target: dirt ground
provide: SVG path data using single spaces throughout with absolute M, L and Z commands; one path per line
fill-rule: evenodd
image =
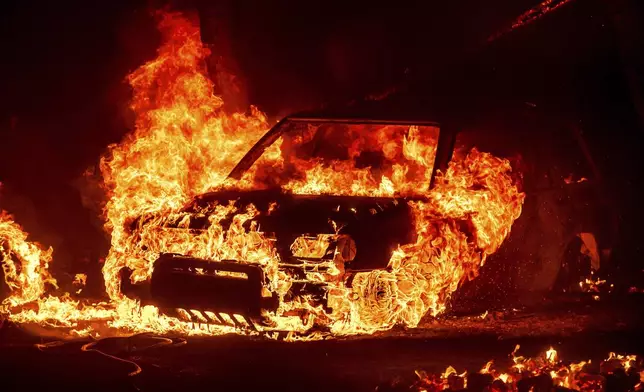
M 137 391 L 181 390 L 256 391 L 269 390 L 292 391 L 374 391 L 377 386 L 395 379 L 414 378 L 414 370 L 420 369 L 432 372 L 442 372 L 449 364 L 460 370 L 479 370 L 490 358 L 502 365 L 517 343 L 521 345 L 521 355 L 534 356 L 553 345 L 563 359 L 573 361 L 605 358 L 609 351 L 640 354 L 644 353 L 641 336 L 643 329 L 642 298 L 630 296 L 603 299 L 599 301 L 581 299 L 546 302 L 537 308 L 490 312 L 483 318 L 475 315 L 445 317 L 438 320 L 425 319 L 417 329 L 399 328 L 374 335 L 310 342 L 287 342 L 239 336 L 161 340 L 153 337 L 139 336 L 100 341 L 97 346 L 102 352 L 82 351 L 81 346 L 89 340 L 78 340 L 40 349 L 34 345 L 52 340 L 26 333 L 24 327 L 5 322 L 0 331 L 0 377 L 3 391 L 32 390 L 37 387 L 49 390 L 92 390 Z M 138 367 L 142 370 L 138 375 L 128 376 Z

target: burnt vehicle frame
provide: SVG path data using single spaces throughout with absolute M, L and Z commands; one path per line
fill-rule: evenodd
M 267 210 L 270 203 L 278 202 L 277 213 L 256 217 L 263 231 L 271 232 L 280 260 L 280 267 L 297 277 L 290 291 L 290 295 L 307 295 L 315 297 L 327 310 L 325 283 L 306 281 L 306 270 L 320 271 L 325 268 L 319 263 L 341 254 L 345 280 L 349 286 L 355 273 L 387 268 L 388 261 L 396 246 L 414 241 L 413 224 L 407 200 L 423 200 L 423 196 L 405 197 L 385 197 L 330 195 L 298 195 L 275 188 L 263 190 L 220 190 L 198 196 L 181 211 L 191 212 L 210 203 L 234 200 L 253 204 L 260 210 Z M 192 309 L 182 313 L 197 322 L 253 327 L 256 322 L 267 322 L 261 316 L 262 309 L 274 310 L 278 303 L 274 294 L 269 297 L 261 295 L 264 276 L 261 266 L 229 260 L 210 262 L 178 254 L 162 253 L 155 263 L 149 284 L 131 284 L 128 276 L 132 272 L 125 267 L 121 272 L 121 288 L 125 294 L 139 299 L 144 304 L 151 304 L 160 308 L 164 313 L 177 316 L 177 309 Z M 454 133 L 433 121 L 420 121 L 328 116 L 311 116 L 305 112 L 283 118 L 260 138 L 230 172 L 228 179 L 238 180 L 262 155 L 268 147 L 290 130 L 289 125 L 302 124 L 397 126 L 407 127 L 412 126 L 437 128 L 436 152 L 430 184 L 432 189 L 437 171 L 446 169 L 453 151 Z M 331 241 L 325 254 L 312 258 L 292 255 L 290 248 L 295 240 L 309 236 L 334 234 L 329 229 L 329 220 L 347 222 L 342 234 Z M 145 224 L 140 219 L 135 225 Z M 173 222 L 165 227 L 174 227 Z M 388 228 L 378 230 L 373 227 Z
M 356 214 L 350 211 L 360 204 L 367 220 L 375 215 L 367 211 L 378 211 L 379 224 L 388 227 L 387 233 L 380 236 L 372 224 L 356 225 L 353 232 L 349 224 L 348 236 L 357 250 L 358 260 L 345 260 L 346 284 L 350 285 L 354 273 L 387 268 L 387 263 L 395 246 L 413 241 L 407 202 L 415 197 L 376 197 L 320 195 L 297 195 L 273 189 L 253 191 L 216 191 L 199 196 L 189 205 L 206 204 L 215 201 L 243 200 L 265 209 L 269 203 L 277 201 L 281 210 L 292 210 L 291 216 L 277 215 L 259 217 L 260 225 L 275 236 L 281 268 L 297 271 L 315 267 L 315 261 L 289 255 L 289 247 L 298 235 L 309 233 L 326 233 L 329 212 L 337 208 L 341 219 L 356 218 Z M 207 263 L 214 273 L 197 275 L 194 265 L 205 261 L 178 254 L 161 254 L 155 265 L 149 287 L 145 289 L 138 289 L 129 282 L 127 269 L 122 271 L 122 288 L 124 293 L 137 297 L 145 304 L 153 304 L 169 314 L 176 315 L 176 308 L 200 309 L 197 314 L 187 315 L 194 321 L 254 328 L 255 322 L 264 323 L 261 314 L 263 309 L 276 309 L 278 298 L 259 295 L 264 277 L 260 266 L 238 263 L 234 260 Z M 567 262 L 564 254 L 557 262 L 557 272 L 552 276 L 543 277 L 539 270 L 544 262 L 535 257 L 525 265 L 506 263 L 515 257 L 526 235 L 524 231 L 514 230 L 498 252 L 491 257 L 479 278 L 469 282 L 455 294 L 453 310 L 473 312 L 482 307 L 493 307 L 500 294 L 505 300 L 519 291 L 542 293 L 553 288 Z M 299 113 L 282 119 L 258 140 L 227 176 L 237 181 L 287 129 L 286 125 L 296 123 L 323 124 L 429 126 L 439 128 L 436 151 L 429 191 L 433 186 L 437 172 L 446 170 L 456 150 L 459 136 L 466 133 L 467 126 L 450 121 L 438 122 L 422 120 L 379 118 L 375 116 L 349 116 L 333 113 Z M 566 188 L 586 194 L 594 194 L 599 183 L 592 178 L 586 182 L 563 185 L 552 179 L 546 188 L 529 178 L 524 190 L 528 196 L 526 205 L 539 209 L 543 203 L 543 197 L 567 198 L 567 203 L 574 204 L 581 200 Z M 303 278 L 296 281 L 292 290 L 293 296 L 305 293 L 318 297 L 319 302 L 326 307 L 326 293 L 323 285 L 307 281 Z M 558 248 L 569 249 L 581 228 L 568 228 L 564 243 Z M 533 218 L 530 213 L 524 213 L 514 225 L 529 226 Z M 549 230 L 542 225 L 526 234 L 539 243 L 538 233 Z M 602 202 L 588 203 L 591 209 L 603 209 Z M 226 275 L 227 271 L 244 275 L 244 279 Z M 512 276 L 498 277 L 506 273 L 507 268 L 514 269 Z M 469 299 L 484 299 L 493 297 L 475 304 Z M 530 176 L 537 178 L 544 174 L 538 171 Z M 319 212 L 318 220 L 310 214 Z M 538 288 L 534 289 L 534 282 L 538 282 Z M 518 136 L 518 143 L 525 143 Z M 584 159 L 590 159 L 584 152 Z

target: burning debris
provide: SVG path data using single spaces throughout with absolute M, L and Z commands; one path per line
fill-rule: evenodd
M 434 125 L 375 123 L 286 119 L 270 130 L 265 115 L 252 106 L 249 113 L 227 114 L 203 65 L 210 51 L 201 43 L 199 28 L 180 14 L 161 14 L 159 28 L 165 37 L 157 57 L 127 77 L 134 91 L 131 107 L 137 116 L 136 130 L 121 143 L 110 147 L 100 164 L 108 199 L 104 212 L 112 246 L 102 269 L 109 302 L 80 302 L 67 295 L 49 296 L 46 285 L 56 286 L 47 269 L 52 252 L 27 241 L 27 236 L 6 214 L 0 217 L 0 246 L 5 278 L 13 294 L 3 302 L 3 311 L 11 320 L 70 328 L 77 335 L 96 335 L 95 322 L 100 321 L 122 333 L 144 332 L 213 335 L 231 332 L 253 334 L 289 331 L 292 339 L 310 339 L 324 336 L 371 333 L 401 325 L 416 327 L 424 315 L 439 315 L 460 283 L 475 276 L 487 257 L 498 249 L 520 214 L 524 198 L 508 161 L 474 149 L 454 157 L 442 173 L 435 166 L 441 129 Z M 312 232 L 302 219 L 316 214 L 292 207 L 306 205 L 308 199 L 314 211 L 322 211 L 325 227 Z M 298 218 L 288 224 L 290 230 L 303 229 L 286 241 L 270 223 L 282 215 Z M 378 245 L 382 247 L 383 265 L 361 269 L 357 261 Z M 403 231 L 391 215 L 407 217 L 408 239 L 397 238 Z M 379 218 L 381 237 L 367 237 L 359 230 L 373 229 Z M 361 219 L 362 229 L 352 231 L 351 220 Z M 221 295 L 214 300 L 201 294 L 221 290 Z M 86 278 L 77 274 L 76 287 L 81 290 Z M 247 195 L 263 195 L 259 200 L 249 200 Z
M 459 374 L 457 370 L 450 366 L 441 374 L 430 374 L 424 371 L 416 371 L 417 380 L 408 386 L 397 382 L 390 385 L 384 385 L 377 388 L 378 391 L 395 391 L 399 390 L 423 392 L 446 390 L 487 391 L 550 391 L 554 390 L 601 391 L 607 390 L 618 391 L 644 390 L 644 371 L 642 367 L 642 360 L 633 355 L 622 355 L 611 352 L 607 359 L 596 363 L 591 360 L 574 363 L 565 363 L 558 355 L 557 351 L 551 347 L 538 357 L 527 358 L 517 354 L 521 346 L 517 345 L 510 356 L 511 360 L 503 370 L 498 370 L 494 361 L 488 361 L 477 373 L 465 371 Z
M 567 4 L 572 2 L 574 0 L 544 0 L 544 1 L 518 16 L 508 28 L 499 31 L 489 37 L 487 41 L 490 42 L 494 41 L 512 31 L 516 29 L 532 23 L 540 19 L 546 15 Z
M 8 213 L 0 210 L 0 260 L 4 273 L 5 281 L 11 291 L 11 295 L 2 301 L 2 310 L 6 312 L 10 308 L 38 300 L 44 294 L 47 283 L 56 287 L 56 280 L 49 274 L 48 266 L 52 258 L 52 248 L 44 249 L 38 244 L 27 241 L 27 235 L 18 224 L 16 224 Z

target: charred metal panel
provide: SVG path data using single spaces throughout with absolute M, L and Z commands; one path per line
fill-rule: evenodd
M 258 317 L 261 313 L 262 303 L 262 290 L 263 272 L 259 266 L 224 261 L 218 262 L 210 262 L 205 260 L 169 254 L 163 254 L 156 262 L 150 285 L 151 301 L 160 308 L 173 308 L 196 309 L 203 311 L 209 311 Z

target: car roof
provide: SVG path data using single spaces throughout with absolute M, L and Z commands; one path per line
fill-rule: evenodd
M 396 95 L 379 100 L 372 100 L 366 99 L 336 106 L 330 105 L 320 109 L 309 110 L 295 113 L 288 116 L 288 120 L 301 121 L 330 121 L 360 123 L 383 123 L 417 125 L 438 126 L 442 121 L 445 110 L 438 110 L 438 105 L 423 99 L 414 98 L 404 95 Z
M 352 110 L 335 110 L 331 111 L 328 110 L 324 111 L 316 111 L 300 112 L 287 116 L 287 120 L 295 122 L 312 122 L 310 123 L 322 122 L 331 123 L 329 122 L 356 124 L 384 124 L 407 125 L 432 126 L 439 127 L 439 122 L 418 116 L 414 117 L 404 116 L 400 116 L 384 113 L 357 112 Z

